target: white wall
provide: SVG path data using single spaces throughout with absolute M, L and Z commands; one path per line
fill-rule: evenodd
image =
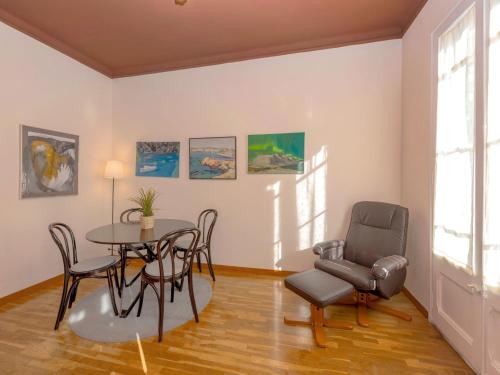
M 390 41 L 158 74 L 113 80 L 113 156 L 127 163 L 128 175 L 119 185 L 119 209 L 131 206 L 127 200 L 139 186 L 155 186 L 161 194 L 158 216 L 194 220 L 202 208 L 213 207 L 219 211 L 220 218 L 214 236 L 214 263 L 272 269 L 301 270 L 311 267 L 314 257 L 309 249 L 314 242 L 325 239 L 343 238 L 346 232 L 352 204 L 359 200 L 377 200 L 399 203 L 401 188 L 401 40 Z M 247 134 L 290 132 L 306 131 L 306 156 L 310 171 L 303 176 L 285 175 L 247 175 Z M 237 136 L 238 177 L 236 181 L 204 181 L 188 179 L 188 137 L 233 136 Z M 134 177 L 135 142 L 140 140 L 157 141 L 181 141 L 181 158 L 180 179 Z
M 80 258 L 104 253 L 103 249 L 89 244 L 84 238 L 86 231 L 108 220 L 110 195 L 109 182 L 102 178 L 104 163 L 111 155 L 111 80 L 0 22 L 0 44 L 1 48 L 0 69 L 0 156 L 1 160 L 0 205 L 0 297 L 55 276 L 63 271 L 61 256 L 50 238 L 47 227 L 50 222 L 57 221 L 67 222 L 74 228 L 80 247 Z M 45 198 L 19 199 L 19 124 L 56 130 L 80 135 L 79 194 L 75 196 Z
M 410 209 L 410 222 L 407 249 L 407 254 L 410 264 L 406 285 L 410 292 L 429 310 L 430 268 L 430 257 L 431 181 L 432 174 L 431 149 L 432 114 L 431 109 L 431 34 L 460 1 L 456 0 L 429 0 L 403 38 L 403 56 L 402 60 L 403 84 L 403 124 L 402 157 L 403 168 L 402 179 L 402 204 Z

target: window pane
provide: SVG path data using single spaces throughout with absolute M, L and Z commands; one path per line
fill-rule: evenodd
M 446 228 L 447 230 L 470 236 L 471 219 L 472 213 L 471 209 L 472 205 L 472 152 L 465 153 L 454 153 L 448 156 L 438 156 L 436 162 L 435 198 L 434 217 L 434 225 Z
M 448 30 L 439 39 L 438 64 L 438 93 L 436 139 L 436 162 L 434 216 L 434 239 L 433 248 L 434 252 L 443 255 L 454 262 L 466 267 L 472 267 L 472 234 L 474 155 L 475 97 L 474 93 L 475 79 L 474 65 L 475 51 L 475 9 L 471 8 Z
M 492 0 L 490 4 L 490 28 L 488 100 L 488 111 L 486 135 L 486 165 L 485 198 L 484 245 L 483 260 L 484 264 L 483 273 L 487 285 L 500 286 L 500 107 L 500 0 Z
M 460 149 L 472 149 L 473 135 L 471 132 L 470 125 L 473 119 L 467 118 L 471 109 L 469 105 L 470 99 L 466 96 L 469 94 L 468 89 L 472 84 L 466 80 L 473 74 L 471 67 L 463 66 L 455 71 L 452 75 L 449 75 L 438 83 L 439 100 L 438 107 L 438 122 L 436 142 L 436 149 L 437 153 L 445 153 Z
M 464 265 L 468 264 L 469 251 L 470 245 L 470 239 L 453 235 L 446 232 L 440 228 L 436 228 L 434 234 L 434 250 L 436 254 L 441 254 L 445 256 L 454 263 L 460 265 Z M 451 247 L 453 248 L 453 252 L 447 252 L 447 249 Z

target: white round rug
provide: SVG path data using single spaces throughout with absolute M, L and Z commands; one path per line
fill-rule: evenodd
M 101 288 L 82 298 L 77 298 L 71 309 L 67 311 L 68 321 L 71 329 L 80 337 L 99 342 L 122 342 L 158 335 L 158 321 L 159 307 L 155 293 L 149 285 L 146 290 L 142 310 L 140 317 L 136 317 L 138 302 L 127 318 L 120 318 L 114 315 L 108 291 L 108 286 Z M 182 292 L 176 290 L 173 304 L 170 300 L 170 284 L 165 283 L 164 333 L 194 319 L 190 301 L 186 278 Z M 212 289 L 209 281 L 200 276 L 193 275 L 194 292 L 198 314 L 205 308 L 212 296 Z M 127 308 L 140 290 L 140 279 L 131 286 L 124 289 L 123 307 Z M 120 300 L 116 294 L 117 307 L 120 311 Z

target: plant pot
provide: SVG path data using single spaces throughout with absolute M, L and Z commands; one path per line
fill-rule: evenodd
M 141 225 L 141 229 L 150 229 L 154 227 L 154 216 L 146 216 L 148 217 L 142 216 L 140 220 Z

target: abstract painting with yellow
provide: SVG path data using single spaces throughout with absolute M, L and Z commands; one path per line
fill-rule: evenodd
M 22 159 L 21 184 L 21 198 L 61 195 L 77 194 L 78 188 L 78 136 L 59 132 L 25 126 L 21 126 L 22 150 L 21 155 Z

